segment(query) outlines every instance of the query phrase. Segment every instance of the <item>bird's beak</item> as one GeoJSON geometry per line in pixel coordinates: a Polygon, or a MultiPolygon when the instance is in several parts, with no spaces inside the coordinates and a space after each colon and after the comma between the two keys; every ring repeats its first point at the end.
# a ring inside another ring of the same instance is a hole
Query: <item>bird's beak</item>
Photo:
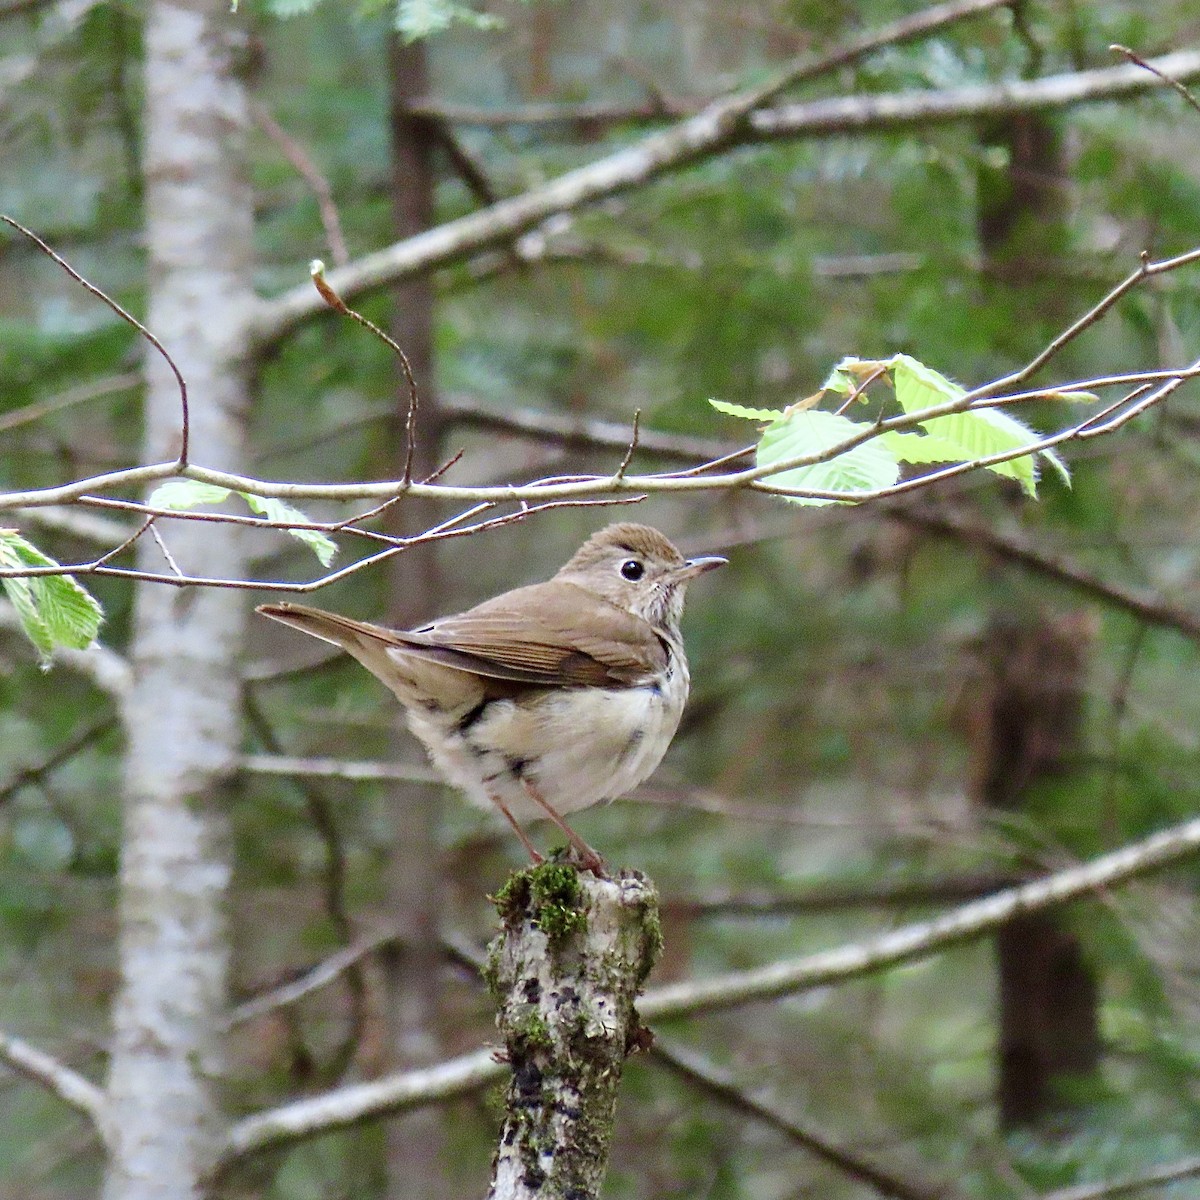
{"type": "Polygon", "coordinates": [[[687,560],[679,572],[681,578],[688,580],[696,576],[727,564],[728,560],[720,556],[705,556],[687,560]]]}

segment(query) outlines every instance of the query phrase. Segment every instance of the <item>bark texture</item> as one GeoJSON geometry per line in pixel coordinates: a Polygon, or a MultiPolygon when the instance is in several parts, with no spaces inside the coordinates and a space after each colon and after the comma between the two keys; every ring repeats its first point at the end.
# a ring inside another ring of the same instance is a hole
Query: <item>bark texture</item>
{"type": "Polygon", "coordinates": [[[633,1003],[661,948],[657,893],[640,874],[600,880],[564,865],[546,863],[513,876],[496,900],[505,928],[491,947],[487,979],[500,1008],[497,1019],[513,1074],[507,1092],[506,1115],[494,1166],[488,1200],[586,1200],[598,1196],[606,1169],[624,1057],[646,1039],[633,1003]]]}
{"type": "MultiPolygon", "coordinates": [[[[136,602],[132,682],[124,707],[127,743],[120,911],[120,991],[116,1002],[110,1076],[112,1153],[104,1190],[105,1200],[182,1200],[202,1195],[204,1177],[219,1153],[224,1127],[215,1090],[224,1068],[219,1019],[225,1008],[229,946],[224,905],[231,875],[229,832],[221,785],[236,769],[241,738],[237,679],[246,608],[240,593],[216,589],[194,591],[142,584],[136,602]]],[[[250,190],[241,170],[247,99],[233,72],[227,5],[222,0],[160,0],[149,7],[146,29],[146,118],[144,164],[149,282],[148,325],[173,352],[191,394],[190,441],[195,458],[223,464],[240,461],[245,438],[244,329],[251,306],[252,210],[250,190]]],[[[179,567],[239,578],[245,574],[241,540],[235,527],[181,522],[164,532],[179,567]]],[[[147,355],[144,460],[164,460],[181,451],[181,399],[175,380],[156,353],[147,355]]],[[[164,556],[148,536],[140,542],[139,568],[162,570],[164,556]]]]}

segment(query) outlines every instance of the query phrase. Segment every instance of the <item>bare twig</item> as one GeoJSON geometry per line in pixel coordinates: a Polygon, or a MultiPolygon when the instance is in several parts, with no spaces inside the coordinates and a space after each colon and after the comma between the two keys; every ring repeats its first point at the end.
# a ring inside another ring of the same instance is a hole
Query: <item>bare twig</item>
{"type": "Polygon", "coordinates": [[[251,112],[255,121],[278,147],[287,159],[309,186],[317,202],[321,221],[333,260],[339,266],[345,266],[351,259],[344,236],[338,211],[329,182],[302,145],[281,126],[262,103],[251,102],[251,112]]]}
{"type": "Polygon", "coordinates": [[[187,465],[188,459],[190,423],[186,382],[172,357],[158,338],[105,292],[87,280],[37,235],[7,215],[0,213],[0,220],[34,243],[40,250],[55,262],[82,287],[100,300],[153,346],[164,359],[173,373],[179,387],[181,411],[180,453],[175,465],[176,470],[180,470],[187,465]]]}
{"type": "Polygon", "coordinates": [[[411,482],[413,460],[415,452],[415,429],[418,406],[418,391],[411,365],[406,353],[397,342],[372,321],[346,305],[334,287],[329,284],[324,275],[324,265],[318,260],[313,261],[310,271],[314,285],[323,300],[336,311],[351,318],[369,330],[395,353],[401,365],[409,391],[409,403],[406,424],[406,451],[401,486],[401,490],[406,490],[411,482]]]}
{"type": "Polygon", "coordinates": [[[632,431],[625,454],[617,470],[617,478],[623,478],[639,445],[641,409],[636,409],[633,418],[632,431]]]}
{"type": "Polygon", "coordinates": [[[1127,611],[1145,623],[1174,631],[1191,640],[1200,642],[1200,616],[1174,606],[1154,596],[1104,580],[1071,561],[1029,544],[1015,535],[1003,533],[977,522],[970,521],[941,509],[912,505],[891,505],[886,508],[888,515],[903,523],[989,553],[1046,577],[1110,606],[1127,611]]]}
{"type": "Polygon", "coordinates": [[[37,763],[21,767],[14,771],[8,780],[0,784],[0,807],[6,803],[23,788],[39,784],[57,769],[104,736],[116,726],[115,716],[105,716],[87,726],[77,734],[52,751],[37,763]]]}
{"type": "MultiPolygon", "coordinates": [[[[143,528],[148,529],[172,572],[176,582],[184,580],[184,574],[171,554],[155,523],[155,518],[150,517],[143,528]]],[[[103,564],[108,556],[104,556],[97,560],[97,568],[103,569],[103,564]]]]}
{"type": "Polygon", "coordinates": [[[71,1107],[88,1117],[103,1142],[109,1139],[107,1099],[102,1089],[64,1063],[20,1038],[0,1032],[0,1060],[13,1070],[45,1088],[71,1107]]]}
{"type": "Polygon", "coordinates": [[[1130,49],[1119,44],[1114,44],[1109,47],[1110,51],[1121,54],[1139,67],[1152,73],[1177,92],[1195,111],[1200,112],[1200,104],[1190,90],[1183,85],[1178,79],[1172,77],[1157,66],[1150,63],[1130,49]]]}
{"type": "Polygon", "coordinates": [[[67,390],[55,396],[0,414],[0,433],[5,433],[22,425],[36,422],[51,414],[76,405],[140,387],[143,380],[140,372],[129,372],[122,374],[100,379],[67,390]]]}
{"type": "Polygon", "coordinates": [[[852,1150],[838,1145],[829,1137],[736,1085],[731,1077],[693,1049],[667,1043],[659,1036],[650,1052],[651,1056],[674,1074],[741,1114],[762,1123],[849,1178],[892,1200],[956,1200],[965,1194],[947,1181],[916,1180],[884,1169],[852,1150]]]}
{"type": "Polygon", "coordinates": [[[295,757],[277,754],[250,754],[242,757],[239,764],[241,769],[256,774],[321,778],[353,782],[397,781],[436,784],[444,783],[441,775],[430,767],[416,764],[404,764],[387,761],[355,761],[326,758],[295,757]]]}
{"type": "Polygon", "coordinates": [[[1142,1173],[1114,1181],[1080,1185],[1057,1189],[1046,1194],[1040,1200],[1110,1200],[1139,1193],[1152,1188],[1159,1188],[1180,1180],[1200,1176],[1200,1156],[1194,1156],[1156,1167],[1142,1173]]]}
{"type": "MultiPolygon", "coordinates": [[[[309,582],[234,579],[148,571],[104,565],[105,556],[87,563],[42,567],[0,569],[0,578],[69,575],[92,575],[123,578],[178,586],[218,587],[239,590],[270,590],[280,592],[308,593],[385,561],[416,546],[432,542],[473,535],[483,530],[509,525],[546,511],[567,508],[603,507],[638,503],[643,496],[620,496],[601,499],[567,499],[530,505],[518,499],[523,506],[516,511],[456,528],[439,528],[406,538],[398,538],[387,548],[309,582]]],[[[265,528],[272,524],[263,521],[265,528]]]]}
{"type": "MultiPolygon", "coordinates": [[[[244,1001],[231,1010],[222,1024],[226,1030],[298,1002],[307,996],[329,985],[341,975],[384,947],[401,941],[399,929],[393,928],[380,930],[340,949],[281,984],[263,991],[244,1001]]],[[[466,970],[477,979],[486,958],[463,938],[451,935],[442,939],[442,949],[447,961],[466,970]]]]}
{"type": "Polygon", "coordinates": [[[644,1017],[673,1017],[737,1006],[751,1001],[765,1000],[863,976],[931,954],[994,931],[1014,917],[1062,904],[1146,873],[1186,861],[1200,853],[1200,822],[1199,818],[1170,828],[1087,862],[964,905],[933,920],[909,925],[863,942],[745,972],[738,972],[702,981],[687,981],[658,989],[644,997],[640,1005],[644,1017]]]}

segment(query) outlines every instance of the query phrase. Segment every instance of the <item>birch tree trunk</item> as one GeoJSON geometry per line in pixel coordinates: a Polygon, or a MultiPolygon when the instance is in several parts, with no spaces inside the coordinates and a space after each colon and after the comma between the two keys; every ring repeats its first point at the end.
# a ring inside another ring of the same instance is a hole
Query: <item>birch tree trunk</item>
{"type": "MultiPolygon", "coordinates": [[[[238,671],[247,608],[240,592],[220,589],[186,590],[144,583],[137,594],[132,653],[134,680],[124,711],[127,738],[120,910],[120,987],[115,1009],[109,1085],[114,1139],[104,1193],[106,1200],[182,1200],[200,1196],[223,1123],[216,1091],[224,1066],[218,1021],[226,1002],[228,947],[225,905],[231,874],[229,823],[221,785],[234,771],[240,746],[238,671]]],[[[243,168],[247,97],[232,71],[228,0],[155,0],[146,23],[144,171],[149,282],[148,325],[170,349],[187,381],[191,402],[191,457],[237,471],[245,438],[244,328],[251,301],[252,205],[243,168]]],[[[234,526],[180,522],[163,531],[178,565],[227,578],[244,575],[243,548],[234,526]]],[[[144,461],[168,460],[181,450],[181,402],[177,382],[154,352],[147,357],[144,461]]],[[[141,541],[139,565],[161,572],[165,559],[150,537],[141,541]]]]}

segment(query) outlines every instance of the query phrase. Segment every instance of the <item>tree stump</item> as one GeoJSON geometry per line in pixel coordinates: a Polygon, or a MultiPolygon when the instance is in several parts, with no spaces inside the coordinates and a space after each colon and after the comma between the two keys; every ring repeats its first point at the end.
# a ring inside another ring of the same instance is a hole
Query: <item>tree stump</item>
{"type": "Polygon", "coordinates": [[[649,1035],[638,1019],[633,1003],[661,948],[657,892],[641,874],[626,873],[615,879],[598,879],[567,864],[548,862],[513,875],[495,900],[504,928],[491,945],[485,975],[498,1006],[497,1021],[513,1073],[506,1094],[505,1117],[494,1165],[488,1200],[590,1200],[597,1197],[605,1174],[623,1065],[629,1051],[648,1044],[649,1035]]]}

